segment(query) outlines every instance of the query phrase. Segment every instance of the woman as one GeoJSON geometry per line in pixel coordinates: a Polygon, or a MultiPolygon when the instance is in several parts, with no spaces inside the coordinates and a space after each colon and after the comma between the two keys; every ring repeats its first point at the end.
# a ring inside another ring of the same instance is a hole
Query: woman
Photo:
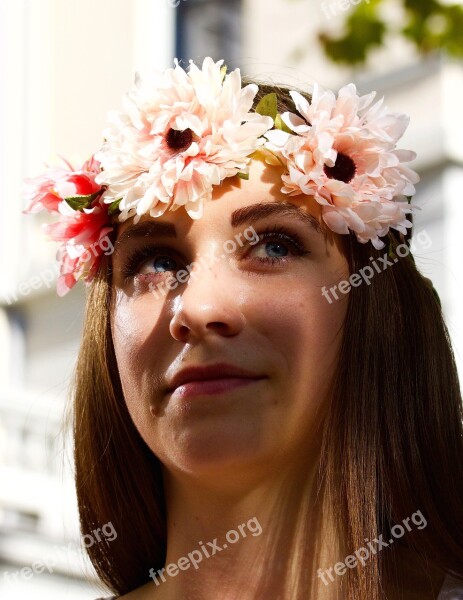
{"type": "Polygon", "coordinates": [[[415,173],[405,165],[414,155],[395,146],[409,122],[404,115],[392,115],[370,96],[359,97],[352,83],[335,95],[315,87],[311,95],[251,82],[243,87],[238,69],[227,75],[223,66],[207,58],[200,69],[192,63],[187,74],[179,65],[136,85],[120,113],[113,113],[102,149],[78,171],[59,169],[30,183],[28,211],[44,208],[61,215],[49,234],[61,242],[59,294],[66,293],[80,277],[90,284],[83,339],[76,372],[74,414],[76,479],[82,532],[111,521],[118,534],[113,542],[95,544],[87,550],[99,577],[117,596],[129,600],[298,599],[463,598],[463,443],[461,395],[448,335],[433,287],[416,269],[409,246],[415,173]]]}

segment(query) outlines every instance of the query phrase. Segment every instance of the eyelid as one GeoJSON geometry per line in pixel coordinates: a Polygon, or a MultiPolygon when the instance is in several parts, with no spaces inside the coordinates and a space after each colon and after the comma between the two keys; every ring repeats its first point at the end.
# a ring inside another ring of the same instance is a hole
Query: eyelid
{"type": "Polygon", "coordinates": [[[177,254],[179,257],[179,252],[170,247],[162,245],[159,245],[153,241],[148,244],[143,246],[139,246],[128,252],[124,260],[120,269],[124,281],[128,280],[138,273],[143,265],[151,259],[152,259],[154,255],[163,253],[170,254],[177,254]]]}
{"type": "MultiPolygon", "coordinates": [[[[237,243],[236,251],[242,256],[247,253],[251,252],[253,248],[260,246],[268,239],[274,238],[294,247],[300,256],[310,254],[310,250],[307,249],[308,244],[304,241],[303,236],[296,232],[294,227],[272,223],[254,231],[259,239],[254,243],[247,239],[245,244],[241,239],[239,244],[237,243]]],[[[154,255],[161,255],[164,253],[169,256],[177,257],[183,265],[188,263],[179,251],[171,246],[162,245],[152,240],[151,242],[143,246],[136,246],[132,251],[128,251],[120,270],[125,281],[139,273],[144,264],[153,259],[154,255]]]]}
{"type": "Polygon", "coordinates": [[[270,263],[275,266],[282,265],[290,260],[304,257],[311,254],[308,244],[301,238],[303,237],[291,229],[281,225],[273,224],[258,232],[259,239],[249,250],[245,250],[247,254],[252,253],[252,249],[259,247],[274,240],[278,243],[285,245],[290,248],[291,256],[279,257],[260,257],[250,258],[251,261],[256,261],[263,264],[270,263]]]}
{"type": "Polygon", "coordinates": [[[261,236],[261,240],[272,236],[272,233],[277,239],[280,235],[288,239],[288,242],[291,242],[298,246],[300,250],[305,250],[305,245],[304,241],[300,235],[295,231],[290,228],[286,228],[284,225],[274,224],[269,226],[268,226],[261,231],[257,232],[258,236],[261,236]]]}

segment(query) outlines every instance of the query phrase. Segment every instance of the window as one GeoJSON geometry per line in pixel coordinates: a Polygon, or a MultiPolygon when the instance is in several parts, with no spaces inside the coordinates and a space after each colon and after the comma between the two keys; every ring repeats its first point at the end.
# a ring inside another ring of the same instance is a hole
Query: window
{"type": "Polygon", "coordinates": [[[215,61],[224,59],[229,71],[239,66],[239,59],[241,51],[241,36],[242,0],[180,0],[176,13],[176,57],[181,59],[183,68],[187,67],[189,59],[193,59],[196,64],[200,66],[205,56],[211,56],[215,61]]]}

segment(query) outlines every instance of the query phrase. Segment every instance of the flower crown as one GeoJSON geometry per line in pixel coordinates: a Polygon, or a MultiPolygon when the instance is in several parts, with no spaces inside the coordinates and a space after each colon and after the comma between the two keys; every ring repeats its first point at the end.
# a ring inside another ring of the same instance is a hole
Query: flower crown
{"type": "Polygon", "coordinates": [[[404,234],[413,225],[407,218],[414,208],[409,203],[419,176],[404,164],[416,158],[415,152],[395,148],[408,125],[409,117],[389,112],[381,100],[372,105],[376,92],[360,97],[353,82],[344,86],[337,95],[314,84],[310,102],[297,91],[289,91],[295,111],[278,114],[276,93],[265,95],[252,111],[259,85],[252,83],[243,87],[239,68],[228,74],[223,62],[206,57],[200,70],[191,60],[187,73],[174,59],[175,68],[155,72],[144,81],[136,74],[134,89],[123,98],[123,111],[108,113],[109,126],[103,133],[104,145],[78,170],[64,159],[64,167],[50,168],[40,177],[25,180],[26,214],[45,209],[59,218],[44,228],[52,239],[61,243],[57,256],[61,267],[56,291],[63,297],[81,277],[87,284],[93,280],[105,248],[102,241],[113,229],[114,224],[133,217],[136,223],[142,215],[157,217],[183,206],[192,219],[201,219],[204,203],[212,199],[213,187],[228,177],[248,178],[250,161],[260,153],[267,164],[283,167],[281,192],[289,196],[304,194],[319,203],[325,225],[338,234],[354,233],[360,243],[371,242],[377,250],[385,246],[381,238],[392,228],[404,234]]]}

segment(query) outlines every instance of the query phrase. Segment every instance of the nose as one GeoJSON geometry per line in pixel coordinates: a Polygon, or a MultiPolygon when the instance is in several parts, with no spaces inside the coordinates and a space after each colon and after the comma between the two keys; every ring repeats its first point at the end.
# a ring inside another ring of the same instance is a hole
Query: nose
{"type": "Polygon", "coordinates": [[[213,265],[202,265],[191,273],[187,283],[183,288],[182,293],[177,295],[173,300],[173,313],[169,327],[171,335],[176,340],[186,342],[212,334],[230,337],[237,335],[244,327],[245,319],[240,306],[240,296],[227,264],[223,260],[213,265]]]}

